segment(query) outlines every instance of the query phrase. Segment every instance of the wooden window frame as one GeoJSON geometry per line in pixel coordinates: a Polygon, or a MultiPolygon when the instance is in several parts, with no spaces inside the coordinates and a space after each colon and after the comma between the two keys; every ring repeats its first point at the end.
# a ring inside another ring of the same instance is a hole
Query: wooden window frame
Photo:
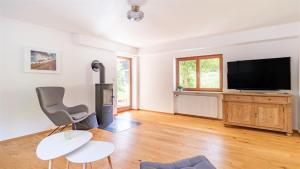
{"type": "Polygon", "coordinates": [[[133,95],[132,90],[132,58],[120,56],[118,56],[118,59],[124,59],[129,61],[129,70],[130,70],[129,74],[130,90],[129,88],[130,92],[129,90],[130,94],[130,104],[129,106],[117,107],[117,112],[119,113],[127,111],[132,110],[132,93],[133,95]]]}
{"type": "Polygon", "coordinates": [[[180,61],[184,61],[195,60],[196,62],[196,88],[185,88],[182,90],[187,91],[198,91],[217,92],[222,92],[223,90],[223,55],[221,54],[215,54],[213,55],[196,56],[188,57],[176,58],[176,89],[179,85],[180,78],[179,73],[179,63],[180,61]],[[214,58],[219,58],[220,62],[220,88],[200,88],[200,60],[205,59],[212,59],[214,58]]]}

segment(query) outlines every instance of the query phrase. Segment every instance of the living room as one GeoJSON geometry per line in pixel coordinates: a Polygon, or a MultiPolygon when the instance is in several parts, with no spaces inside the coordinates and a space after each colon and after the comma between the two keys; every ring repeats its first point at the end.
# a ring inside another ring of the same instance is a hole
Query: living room
{"type": "Polygon", "coordinates": [[[261,0],[247,1],[229,0],[221,1],[194,0],[188,1],[172,0],[108,0],[74,1],[0,0],[0,74],[1,78],[0,91],[0,168],[6,169],[51,168],[115,168],[119,169],[152,168],[162,169],[167,168],[217,168],[221,169],[246,168],[300,168],[300,153],[299,76],[300,32],[300,2],[296,0],[277,1],[271,0],[261,0]],[[70,113],[71,120],[63,124],[64,116],[52,117],[54,107],[56,112],[70,113]],[[76,146],[73,138],[75,132],[82,134],[82,143],[76,146]],[[44,144],[56,136],[61,136],[66,141],[44,144]],[[90,143],[100,146],[100,150],[87,153],[90,143]],[[248,65],[254,66],[252,72],[243,73],[248,65]],[[44,104],[48,102],[59,102],[63,107],[44,104]],[[59,153],[67,148],[62,154],[47,158],[52,154],[59,153]],[[81,114],[73,116],[76,110],[81,114]],[[94,157],[98,159],[82,161],[94,157]],[[191,164],[193,160],[201,162],[191,164]]]}

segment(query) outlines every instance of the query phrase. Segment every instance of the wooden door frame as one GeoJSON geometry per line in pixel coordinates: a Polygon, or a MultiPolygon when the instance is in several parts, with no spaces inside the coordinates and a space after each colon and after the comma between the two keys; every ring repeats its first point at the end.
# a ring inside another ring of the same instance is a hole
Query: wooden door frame
{"type": "Polygon", "coordinates": [[[118,107],[117,105],[117,112],[119,113],[133,109],[132,108],[132,58],[128,57],[118,56],[118,59],[123,59],[128,60],[129,64],[129,78],[130,88],[129,86],[130,90],[129,88],[130,92],[129,90],[130,94],[130,105],[128,106],[122,107],[118,107]]]}

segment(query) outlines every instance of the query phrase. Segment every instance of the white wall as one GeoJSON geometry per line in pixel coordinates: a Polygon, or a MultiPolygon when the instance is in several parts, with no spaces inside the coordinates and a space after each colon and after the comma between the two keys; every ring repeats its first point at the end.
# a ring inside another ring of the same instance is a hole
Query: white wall
{"type": "Polygon", "coordinates": [[[112,52],[78,45],[72,42],[72,38],[70,33],[60,31],[4,18],[0,19],[0,37],[1,88],[0,121],[0,140],[2,140],[38,132],[54,126],[47,118],[40,109],[35,91],[35,87],[42,86],[64,86],[66,90],[64,102],[70,106],[80,104],[85,104],[89,106],[90,111],[94,111],[94,86],[93,82],[97,82],[98,74],[93,73],[90,67],[90,63],[96,58],[106,66],[106,82],[110,83],[114,82],[116,75],[116,55],[112,52]],[[60,51],[62,56],[62,68],[61,73],[57,74],[24,73],[24,54],[23,50],[24,46],[30,46],[49,49],[54,49],[60,51]],[[5,44],[1,44],[2,40],[5,44]],[[1,49],[5,50],[1,53],[1,49]]]}
{"type": "Polygon", "coordinates": [[[139,61],[139,108],[141,109],[172,113],[173,109],[173,92],[172,94],[173,88],[173,67],[174,63],[173,61],[174,55],[167,55],[161,54],[163,55],[140,56],[139,61]]]}
{"type": "MultiPolygon", "coordinates": [[[[3,30],[2,32],[3,28],[3,23],[2,21],[3,19],[0,15],[0,96],[2,96],[3,90],[3,79],[4,81],[3,75],[4,71],[3,67],[4,63],[2,60],[3,60],[3,30]]],[[[3,119],[1,111],[2,113],[3,111],[2,107],[3,103],[3,97],[0,97],[0,119],[3,119]]],[[[3,133],[4,131],[1,127],[0,129],[0,133],[3,133]]]]}
{"type": "MultiPolygon", "coordinates": [[[[224,88],[227,89],[227,81],[226,76],[227,70],[226,66],[228,61],[251,59],[269,58],[276,57],[286,57],[291,56],[292,58],[291,68],[292,74],[292,92],[295,96],[294,113],[294,128],[297,128],[298,115],[297,111],[299,90],[299,68],[298,63],[299,52],[298,37],[294,35],[294,29],[292,28],[290,32],[283,33],[274,39],[270,35],[269,39],[261,40],[261,36],[257,36],[258,40],[257,42],[255,38],[248,41],[244,35],[250,31],[234,34],[230,37],[239,39],[230,40],[229,35],[223,35],[215,38],[220,43],[212,43],[210,47],[210,39],[206,45],[205,40],[201,40],[201,44],[199,39],[195,41],[192,40],[188,43],[191,44],[191,49],[183,44],[184,48],[180,47],[181,42],[166,44],[166,46],[162,45],[153,48],[141,49],[140,66],[140,101],[139,105],[140,109],[143,109],[173,113],[173,96],[172,92],[174,89],[174,82],[175,80],[174,75],[175,57],[195,56],[213,54],[223,54],[224,60],[224,88]],[[176,47],[181,50],[176,50],[176,47]],[[227,37],[224,39],[221,37],[227,37]]],[[[272,28],[274,35],[278,35],[275,29],[272,28]]],[[[263,35],[263,30],[258,33],[263,35]]],[[[271,32],[264,32],[269,35],[271,32]]],[[[184,40],[183,43],[187,42],[189,40],[184,40]]],[[[282,32],[282,28],[278,32],[282,32]]]]}
{"type": "Polygon", "coordinates": [[[138,64],[137,60],[138,62],[138,57],[134,56],[124,55],[120,55],[118,56],[123,56],[128,57],[132,59],[132,109],[137,109],[138,107],[138,82],[137,84],[138,78],[137,80],[138,76],[137,77],[138,73],[138,64]]]}
{"type": "MultiPolygon", "coordinates": [[[[299,63],[299,73],[300,71],[300,24],[298,24],[298,33],[299,37],[298,40],[298,44],[299,50],[298,48],[299,63]]],[[[300,129],[300,114],[298,111],[298,132],[300,129]]],[[[299,100],[300,92],[298,95],[298,101],[297,103],[300,107],[300,98],[299,100]]],[[[299,93],[300,91],[300,87],[299,88],[299,93]]],[[[300,76],[300,72],[299,75],[300,76]]],[[[300,81],[300,77],[299,78],[300,81]]],[[[300,86],[300,82],[299,83],[300,86]]]]}

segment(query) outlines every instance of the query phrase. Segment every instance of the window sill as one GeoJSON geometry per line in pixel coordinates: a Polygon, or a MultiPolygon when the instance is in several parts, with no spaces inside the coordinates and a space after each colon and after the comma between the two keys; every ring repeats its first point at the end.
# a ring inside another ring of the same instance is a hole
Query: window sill
{"type": "Polygon", "coordinates": [[[184,95],[192,95],[207,96],[219,96],[223,94],[223,92],[217,92],[211,91],[213,92],[207,91],[173,91],[173,93],[175,96],[184,95]]]}

